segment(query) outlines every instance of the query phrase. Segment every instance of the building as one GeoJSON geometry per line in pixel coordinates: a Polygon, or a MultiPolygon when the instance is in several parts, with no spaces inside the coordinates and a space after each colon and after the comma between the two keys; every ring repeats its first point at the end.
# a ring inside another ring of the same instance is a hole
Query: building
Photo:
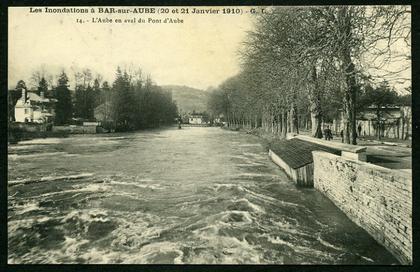
{"type": "Polygon", "coordinates": [[[102,122],[103,121],[112,121],[111,112],[111,103],[110,105],[109,101],[98,106],[94,109],[94,118],[98,121],[102,122]]]}
{"type": "Polygon", "coordinates": [[[57,100],[55,99],[45,98],[43,91],[40,95],[39,95],[34,92],[27,91],[25,88],[22,88],[22,92],[21,96],[17,101],[14,107],[14,114],[15,122],[28,123],[47,123],[52,122],[55,115],[54,109],[54,105],[57,100]]]}
{"type": "Polygon", "coordinates": [[[206,122],[204,120],[204,116],[201,114],[194,114],[194,113],[189,116],[189,123],[192,124],[205,124],[206,122]]]}
{"type": "Polygon", "coordinates": [[[220,125],[226,123],[225,120],[224,116],[223,114],[219,114],[218,116],[213,119],[213,124],[220,125]]]}
{"type": "Polygon", "coordinates": [[[97,125],[108,131],[112,131],[114,128],[114,122],[111,113],[111,103],[107,102],[106,102],[94,108],[94,117],[97,122],[97,125]]]}
{"type": "MultiPolygon", "coordinates": [[[[356,116],[356,127],[361,129],[360,133],[362,137],[367,136],[378,136],[378,129],[381,137],[404,139],[410,139],[412,134],[412,115],[410,106],[399,106],[395,105],[391,106],[383,107],[380,110],[380,119],[378,123],[377,110],[375,107],[370,107],[356,116]]],[[[332,129],[338,134],[344,126],[342,115],[342,112],[340,117],[333,121],[332,129]]]]}

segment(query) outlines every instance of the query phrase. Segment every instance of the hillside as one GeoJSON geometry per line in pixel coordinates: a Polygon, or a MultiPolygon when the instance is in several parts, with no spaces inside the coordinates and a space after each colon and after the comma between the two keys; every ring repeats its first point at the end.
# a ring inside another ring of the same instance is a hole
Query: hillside
{"type": "Polygon", "coordinates": [[[202,90],[197,89],[186,86],[171,85],[160,86],[165,90],[171,91],[172,93],[173,100],[175,100],[177,104],[179,112],[187,113],[195,111],[196,112],[201,112],[206,111],[208,95],[208,93],[202,90]]]}

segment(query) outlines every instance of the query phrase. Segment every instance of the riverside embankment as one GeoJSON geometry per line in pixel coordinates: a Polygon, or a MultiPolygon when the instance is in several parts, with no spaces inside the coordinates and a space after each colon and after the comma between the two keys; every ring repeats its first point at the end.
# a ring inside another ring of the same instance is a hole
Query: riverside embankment
{"type": "MultiPolygon", "coordinates": [[[[391,169],[370,163],[366,161],[376,157],[370,153],[370,159],[366,154],[366,147],[349,145],[301,136],[297,136],[291,139],[280,141],[275,139],[270,141],[269,154],[273,161],[282,168],[297,185],[316,188],[330,199],[354,222],[364,229],[380,243],[386,247],[402,264],[412,264],[412,183],[411,170],[391,169]]],[[[406,163],[400,163],[400,167],[406,167],[406,163]]],[[[387,165],[396,168],[395,164],[387,165]]]]}
{"type": "Polygon", "coordinates": [[[359,225],[375,238],[378,242],[384,245],[403,264],[412,264],[412,256],[413,244],[412,237],[413,233],[412,222],[412,181],[411,172],[391,169],[356,160],[351,160],[332,154],[320,151],[313,151],[314,163],[314,187],[331,199],[351,220],[359,225]]]}

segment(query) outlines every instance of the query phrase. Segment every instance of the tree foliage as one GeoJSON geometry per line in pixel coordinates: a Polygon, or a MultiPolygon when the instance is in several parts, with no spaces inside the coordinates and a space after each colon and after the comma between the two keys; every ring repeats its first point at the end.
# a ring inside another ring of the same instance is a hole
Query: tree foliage
{"type": "Polygon", "coordinates": [[[59,75],[57,86],[54,91],[57,101],[55,111],[56,114],[55,119],[55,124],[60,125],[68,124],[71,120],[73,114],[72,109],[73,109],[72,104],[72,100],[70,91],[68,87],[68,78],[64,71],[59,75]]]}
{"type": "Polygon", "coordinates": [[[43,76],[39,82],[38,89],[38,93],[40,96],[43,92],[44,95],[47,95],[48,91],[48,84],[44,77],[43,76]]]}
{"type": "MultiPolygon", "coordinates": [[[[258,15],[255,20],[255,29],[249,33],[240,53],[243,65],[240,74],[222,83],[210,99],[209,106],[214,114],[223,113],[234,125],[245,124],[251,127],[261,126],[268,131],[285,136],[287,132],[298,132],[299,127],[306,127],[310,124],[313,137],[322,137],[321,122],[329,122],[338,115],[340,108],[344,111],[345,142],[356,144],[356,126],[357,98],[363,85],[372,79],[368,65],[374,57],[391,60],[392,45],[402,39],[407,39],[408,28],[406,24],[408,8],[399,6],[370,7],[366,6],[320,6],[318,7],[289,7],[273,8],[268,12],[258,15]]],[[[381,68],[379,63],[375,68],[381,68]]]]}
{"type": "Polygon", "coordinates": [[[130,130],[143,128],[156,127],[165,124],[169,124],[173,122],[178,113],[176,105],[172,100],[171,94],[162,90],[162,88],[154,84],[149,76],[143,83],[143,76],[139,70],[131,73],[122,70],[118,68],[116,73],[116,77],[111,90],[111,114],[116,126],[116,130],[130,130]]]}
{"type": "MultiPolygon", "coordinates": [[[[119,131],[123,131],[156,127],[167,124],[172,124],[178,115],[176,103],[172,99],[172,95],[170,91],[165,91],[154,83],[150,76],[144,77],[140,69],[122,69],[118,67],[116,73],[115,79],[111,85],[106,81],[102,81],[102,76],[93,73],[90,69],[84,69],[80,71],[73,70],[75,87],[74,91],[69,90],[69,80],[64,70],[58,77],[57,86],[50,91],[48,87],[53,87],[41,76],[38,85],[38,95],[42,92],[48,97],[56,99],[55,108],[55,125],[65,125],[81,121],[92,121],[96,120],[95,113],[96,108],[101,108],[101,113],[98,121],[102,121],[107,128],[113,127],[119,131]]],[[[23,89],[27,89],[25,82],[21,79],[17,84],[15,90],[20,94],[23,89]]],[[[41,75],[47,73],[43,69],[42,73],[34,73],[33,79],[41,75]]],[[[13,105],[9,108],[13,109],[13,105]]]]}

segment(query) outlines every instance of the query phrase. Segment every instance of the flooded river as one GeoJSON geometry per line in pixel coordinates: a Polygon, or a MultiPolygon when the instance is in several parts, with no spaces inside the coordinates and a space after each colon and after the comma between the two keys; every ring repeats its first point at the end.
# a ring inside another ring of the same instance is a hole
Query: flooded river
{"type": "Polygon", "coordinates": [[[164,130],[153,130],[126,134],[86,135],[32,140],[9,146],[8,165],[8,263],[207,263],[214,264],[229,263],[319,264],[385,264],[396,263],[395,259],[364,231],[353,223],[325,197],[315,190],[297,188],[271,160],[257,137],[216,128],[184,128],[180,130],[171,128],[164,130]]]}

